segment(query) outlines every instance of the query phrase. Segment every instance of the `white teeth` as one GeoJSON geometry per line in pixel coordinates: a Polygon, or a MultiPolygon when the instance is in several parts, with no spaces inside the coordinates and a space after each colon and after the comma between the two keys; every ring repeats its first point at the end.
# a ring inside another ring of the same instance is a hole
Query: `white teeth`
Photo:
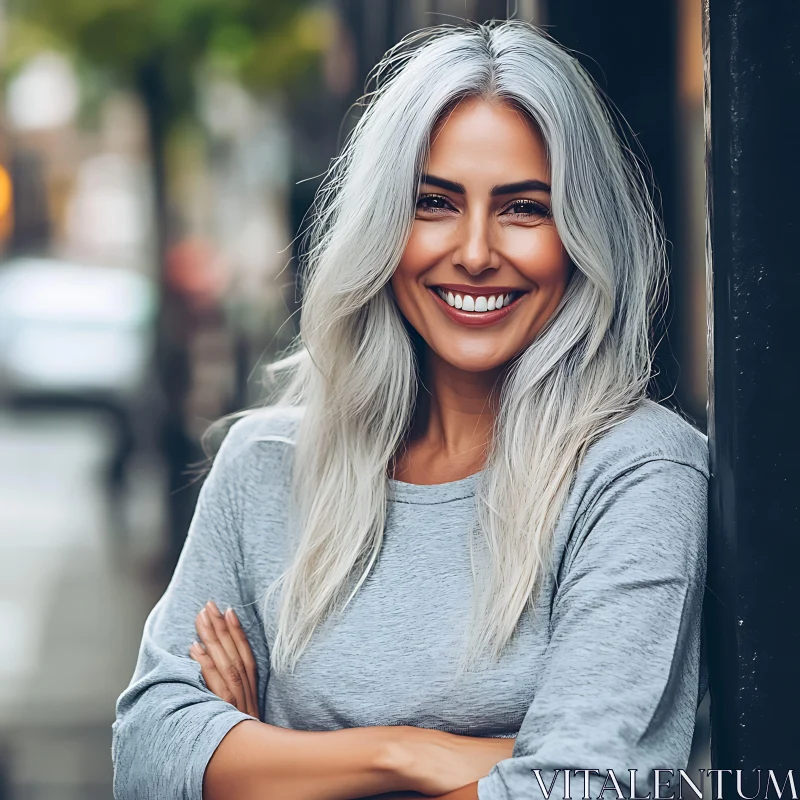
{"type": "Polygon", "coordinates": [[[436,287],[436,291],[439,296],[452,307],[473,313],[482,313],[502,308],[510,304],[514,298],[514,293],[509,293],[505,295],[488,296],[480,296],[476,297],[469,295],[461,295],[436,287]]]}

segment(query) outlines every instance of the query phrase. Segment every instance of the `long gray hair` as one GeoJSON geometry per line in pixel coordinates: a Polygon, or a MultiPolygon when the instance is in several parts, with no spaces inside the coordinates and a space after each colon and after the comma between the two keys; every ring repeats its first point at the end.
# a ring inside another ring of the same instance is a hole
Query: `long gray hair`
{"type": "Polygon", "coordinates": [[[318,624],[348,604],[371,571],[381,548],[388,498],[388,468],[411,427],[416,405],[420,363],[417,351],[388,285],[405,247],[413,221],[419,182],[429,151],[431,130],[459,98],[478,97],[508,102],[525,111],[541,132],[550,158],[553,220],[575,268],[561,304],[532,344],[515,359],[502,386],[493,437],[476,493],[477,517],[469,541],[475,591],[469,635],[459,671],[474,665],[482,651],[498,658],[533,596],[544,570],[551,568],[552,536],[576,470],[591,443],[630,414],[646,393],[651,371],[650,320],[667,270],[663,233],[640,165],[615,129],[613,111],[577,60],[539,29],[518,20],[470,27],[442,26],[415,33],[389,52],[376,71],[376,90],[319,192],[302,268],[302,319],[293,351],[267,369],[280,385],[274,405],[304,406],[295,444],[291,503],[298,520],[296,549],[289,567],[267,590],[265,601],[281,590],[271,668],[293,670],[318,624]],[[475,558],[476,541],[485,544],[483,559],[475,558]]]}

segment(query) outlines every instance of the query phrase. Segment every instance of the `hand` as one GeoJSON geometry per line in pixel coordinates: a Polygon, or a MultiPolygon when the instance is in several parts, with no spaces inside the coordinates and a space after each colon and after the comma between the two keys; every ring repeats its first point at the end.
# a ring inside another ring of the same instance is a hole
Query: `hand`
{"type": "Polygon", "coordinates": [[[189,652],[190,657],[200,664],[202,676],[209,690],[244,713],[259,719],[257,674],[255,660],[245,634],[233,609],[228,609],[223,616],[213,601],[209,601],[196,617],[196,628],[201,643],[194,642],[189,652]]]}
{"type": "Polygon", "coordinates": [[[430,796],[443,795],[477,781],[486,776],[494,765],[500,761],[511,757],[516,739],[463,736],[430,729],[402,726],[398,730],[395,766],[396,771],[407,780],[409,789],[430,796]]]}

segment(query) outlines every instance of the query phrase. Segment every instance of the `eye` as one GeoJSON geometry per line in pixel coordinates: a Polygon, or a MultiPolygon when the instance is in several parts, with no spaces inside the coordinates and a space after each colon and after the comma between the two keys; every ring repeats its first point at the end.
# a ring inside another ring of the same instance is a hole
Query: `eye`
{"type": "Polygon", "coordinates": [[[514,216],[547,218],[551,216],[551,210],[543,204],[533,200],[523,198],[514,201],[507,206],[502,213],[514,216]]]}
{"type": "Polygon", "coordinates": [[[432,213],[438,213],[445,211],[453,210],[453,206],[445,196],[433,194],[424,194],[419,196],[416,206],[417,210],[432,213]]]}

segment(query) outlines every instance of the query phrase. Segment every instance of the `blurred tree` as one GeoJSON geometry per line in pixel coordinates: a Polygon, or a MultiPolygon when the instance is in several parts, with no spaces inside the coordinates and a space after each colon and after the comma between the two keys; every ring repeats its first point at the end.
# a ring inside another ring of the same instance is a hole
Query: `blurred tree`
{"type": "Polygon", "coordinates": [[[325,11],[305,0],[111,0],[10,0],[9,7],[12,29],[9,57],[10,67],[43,46],[60,46],[78,62],[100,70],[137,91],[147,112],[161,222],[165,212],[165,144],[169,131],[182,116],[193,111],[195,81],[198,67],[209,67],[216,72],[236,78],[255,90],[283,88],[314,65],[327,43],[329,21],[325,11]]]}
{"type": "Polygon", "coordinates": [[[40,49],[56,47],[69,54],[76,64],[100,74],[116,84],[132,88],[141,99],[146,115],[152,161],[156,241],[163,292],[159,322],[159,366],[167,407],[162,429],[163,448],[169,467],[170,532],[173,558],[181,545],[194,506],[195,494],[186,491],[186,465],[201,456],[188,434],[183,409],[190,378],[188,349],[191,313],[184,299],[165,279],[170,217],[167,159],[169,134],[183,118],[194,113],[196,80],[200,70],[235,79],[256,92],[285,89],[313,68],[327,47],[331,29],[330,19],[324,8],[308,0],[8,0],[9,35],[5,69],[11,70],[40,49]]]}

